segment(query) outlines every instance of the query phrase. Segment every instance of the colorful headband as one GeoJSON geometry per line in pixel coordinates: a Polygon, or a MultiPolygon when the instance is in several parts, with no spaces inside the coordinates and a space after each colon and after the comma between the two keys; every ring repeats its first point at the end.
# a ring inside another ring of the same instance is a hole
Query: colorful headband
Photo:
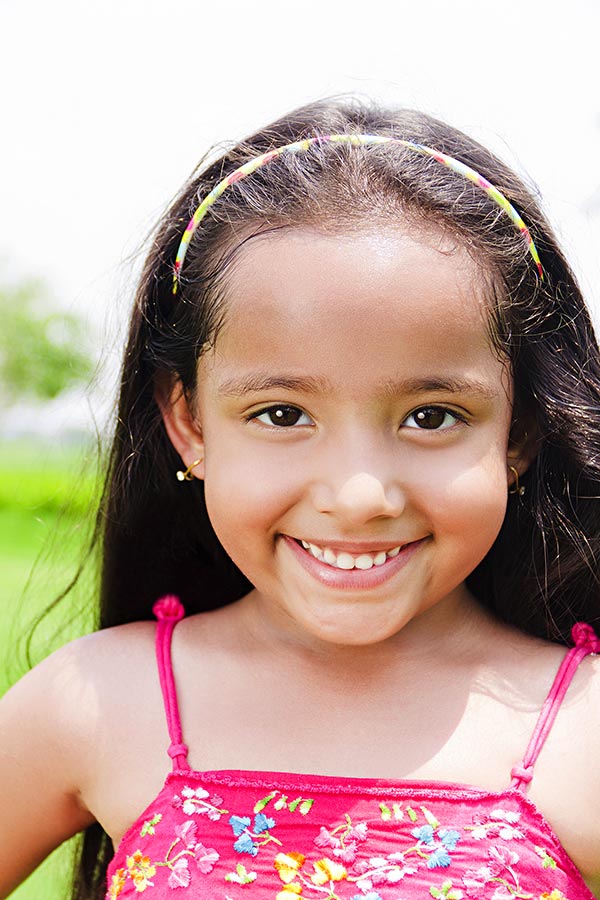
{"type": "Polygon", "coordinates": [[[521,233],[531,256],[535,263],[540,279],[544,278],[543,271],[537,249],[525,223],[515,208],[501,192],[477,171],[456,159],[422,144],[387,136],[360,133],[358,134],[334,134],[303,139],[271,150],[251,159],[224,178],[207,194],[196,209],[185,230],[178,249],[174,266],[173,287],[173,294],[177,293],[181,269],[192,237],[208,210],[230,185],[243,179],[274,159],[285,154],[293,154],[308,150],[313,144],[332,143],[342,143],[360,146],[391,143],[408,148],[422,155],[430,157],[480,187],[489,198],[506,213],[521,233]]]}

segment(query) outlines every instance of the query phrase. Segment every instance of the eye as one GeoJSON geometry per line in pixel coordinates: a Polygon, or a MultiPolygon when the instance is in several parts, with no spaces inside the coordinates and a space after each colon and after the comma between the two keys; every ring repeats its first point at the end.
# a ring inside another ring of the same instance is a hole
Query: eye
{"type": "Polygon", "coordinates": [[[254,419],[266,425],[276,426],[285,428],[300,425],[310,425],[314,424],[308,415],[298,408],[290,405],[275,405],[251,415],[249,419],[254,419]]]}
{"type": "Polygon", "coordinates": [[[426,406],[418,409],[413,412],[404,420],[403,425],[409,428],[415,428],[425,430],[446,430],[460,421],[466,421],[458,413],[452,412],[446,408],[441,406],[426,406]]]}

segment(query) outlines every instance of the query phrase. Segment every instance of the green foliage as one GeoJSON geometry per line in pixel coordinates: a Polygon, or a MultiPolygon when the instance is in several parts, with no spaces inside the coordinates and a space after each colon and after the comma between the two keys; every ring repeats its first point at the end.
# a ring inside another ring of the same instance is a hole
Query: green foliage
{"type": "Polygon", "coordinates": [[[93,368],[82,323],[77,317],[63,312],[48,311],[44,288],[39,282],[29,281],[14,287],[3,286],[0,291],[0,381],[6,401],[13,402],[26,396],[43,400],[53,399],[66,389],[89,379],[93,368]]]}
{"type": "MultiPolygon", "coordinates": [[[[0,443],[0,569],[2,576],[0,587],[0,602],[3,612],[0,622],[0,695],[9,687],[9,683],[19,671],[12,671],[17,649],[27,632],[27,623],[48,607],[72,577],[89,537],[88,525],[93,515],[95,473],[94,452],[83,453],[82,448],[63,448],[48,446],[0,443]],[[26,585],[35,562],[33,579],[26,585]]],[[[27,881],[11,895],[11,900],[63,900],[70,894],[68,888],[74,844],[71,840],[55,851],[27,881]]],[[[84,588],[59,606],[41,631],[36,656],[45,655],[56,643],[56,631],[60,634],[61,643],[91,628],[93,623],[92,609],[85,619],[73,615],[79,605],[93,606],[93,596],[84,588]]]]}

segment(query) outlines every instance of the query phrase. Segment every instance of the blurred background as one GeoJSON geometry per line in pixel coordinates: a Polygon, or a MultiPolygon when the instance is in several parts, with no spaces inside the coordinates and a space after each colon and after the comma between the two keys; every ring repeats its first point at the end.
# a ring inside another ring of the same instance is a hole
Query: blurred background
{"type": "MultiPolygon", "coordinates": [[[[0,0],[2,123],[0,182],[0,621],[0,694],[27,666],[27,650],[33,661],[94,624],[94,559],[90,560],[79,586],[33,633],[32,623],[73,579],[91,532],[98,468],[98,441],[108,435],[124,332],[146,235],[199,158],[216,143],[239,138],[297,105],[327,95],[348,93],[421,109],[448,120],[488,145],[538,187],[598,321],[600,310],[600,209],[599,6],[596,0],[492,0],[430,0],[426,3],[372,0],[367,4],[337,0],[213,4],[200,0],[105,0],[101,2],[0,0]]],[[[61,850],[14,895],[22,900],[55,900],[66,897],[67,852],[61,850]]]]}

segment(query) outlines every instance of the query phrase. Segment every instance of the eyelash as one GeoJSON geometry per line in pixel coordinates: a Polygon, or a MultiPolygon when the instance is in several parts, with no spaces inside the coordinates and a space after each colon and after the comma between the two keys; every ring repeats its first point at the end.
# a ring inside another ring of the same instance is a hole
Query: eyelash
{"type": "MultiPolygon", "coordinates": [[[[444,431],[448,429],[458,422],[468,424],[466,418],[456,411],[451,410],[444,406],[432,404],[420,407],[409,414],[403,421],[402,425],[416,430],[427,431],[444,431]],[[420,428],[417,424],[413,425],[406,425],[409,419],[415,417],[420,413],[424,413],[439,412],[444,414],[443,422],[449,415],[456,421],[449,426],[434,428],[420,428]]],[[[247,421],[255,420],[260,421],[261,416],[271,416],[277,411],[281,411],[283,416],[283,411],[298,413],[301,419],[303,415],[310,421],[301,423],[302,427],[308,424],[314,424],[308,415],[299,408],[289,404],[277,404],[258,411],[247,417],[247,421]]],[[[287,429],[297,427],[298,421],[285,425],[271,421],[269,422],[261,422],[261,424],[269,427],[287,429]]]]}

